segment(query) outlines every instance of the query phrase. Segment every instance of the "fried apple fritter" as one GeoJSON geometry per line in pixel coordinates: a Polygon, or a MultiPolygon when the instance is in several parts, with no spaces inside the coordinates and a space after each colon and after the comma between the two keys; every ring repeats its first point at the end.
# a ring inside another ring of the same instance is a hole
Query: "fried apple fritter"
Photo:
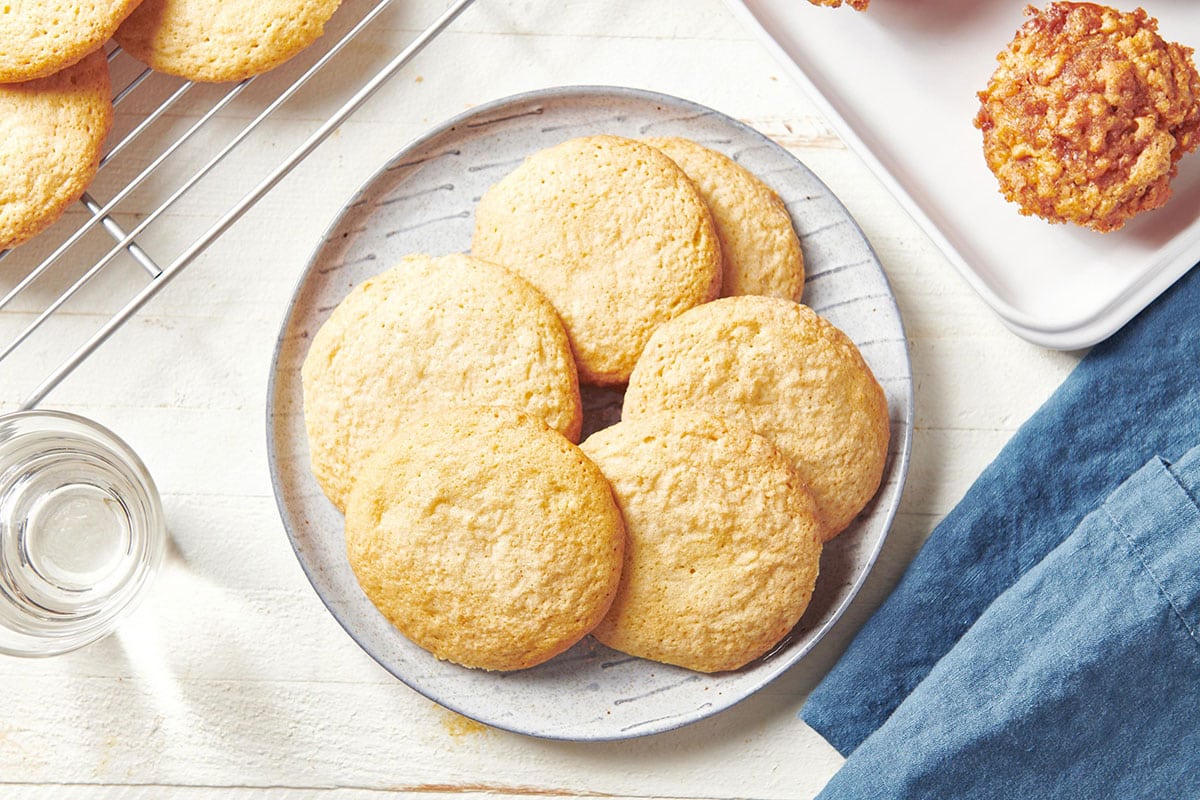
{"type": "Polygon", "coordinates": [[[865,11],[868,7],[870,0],[809,0],[813,5],[829,7],[840,7],[843,3],[859,11],[865,11]]]}
{"type": "Polygon", "coordinates": [[[982,105],[973,123],[982,131],[985,160],[999,182],[1001,193],[1026,215],[1036,215],[1054,223],[1068,222],[1103,232],[1118,230],[1134,215],[1165,204],[1180,158],[1200,145],[1200,80],[1189,47],[1166,42],[1157,34],[1157,21],[1140,8],[1128,13],[1088,2],[1052,2],[1043,10],[1026,7],[1027,19],[1009,46],[996,57],[999,64],[985,90],[977,94],[982,105]]]}

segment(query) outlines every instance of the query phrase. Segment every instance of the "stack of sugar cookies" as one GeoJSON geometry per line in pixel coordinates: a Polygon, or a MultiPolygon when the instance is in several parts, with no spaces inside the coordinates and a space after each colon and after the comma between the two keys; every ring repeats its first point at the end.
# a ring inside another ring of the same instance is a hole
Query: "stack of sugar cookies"
{"type": "Polygon", "coordinates": [[[43,3],[27,2],[4,5],[0,18],[0,251],[27,241],[54,222],[85,190],[98,168],[103,144],[113,121],[108,61],[100,48],[134,7],[137,1],[70,3],[54,0],[43,3]]]}
{"type": "Polygon", "coordinates": [[[48,227],[88,188],[99,166],[103,145],[112,123],[112,91],[104,43],[113,37],[126,51],[156,70],[198,81],[236,81],[267,70],[295,55],[318,37],[341,0],[104,0],[35,2],[26,0],[0,7],[0,251],[18,246],[48,227]]]}
{"type": "Polygon", "coordinates": [[[572,139],[534,154],[481,197],[470,255],[413,256],[353,289],[315,335],[302,369],[305,420],[314,475],[332,502],[344,511],[348,560],[367,597],[403,634],[441,659],[488,670],[522,669],[550,659],[587,635],[626,653],[705,672],[738,669],[769,651],[796,625],[812,597],[823,544],[847,527],[880,486],[890,432],[885,396],[852,341],[797,300],[805,282],[801,248],[786,208],[772,190],[728,157],[685,139],[636,140],[604,135],[572,139]],[[594,433],[581,444],[581,385],[626,387],[621,421],[594,433]]]}

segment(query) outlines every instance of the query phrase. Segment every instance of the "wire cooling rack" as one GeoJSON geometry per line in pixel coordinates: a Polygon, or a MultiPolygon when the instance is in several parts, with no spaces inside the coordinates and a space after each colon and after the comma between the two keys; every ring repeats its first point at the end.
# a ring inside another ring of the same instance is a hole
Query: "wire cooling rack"
{"type": "Polygon", "coordinates": [[[174,228],[190,202],[202,204],[213,192],[204,188],[207,181],[226,187],[247,180],[241,168],[228,168],[232,155],[263,146],[256,139],[269,119],[304,89],[324,94],[322,73],[372,24],[376,24],[393,1],[345,3],[320,40],[283,68],[233,84],[198,84],[152,72],[110,43],[108,53],[117,118],[96,178],[74,212],[26,245],[0,253],[0,313],[7,323],[0,335],[0,383],[20,382],[18,407],[31,409],[303,160],[372,95],[452,23],[475,0],[456,0],[370,78],[349,90],[349,96],[283,159],[267,163],[245,188],[242,198],[215,213],[190,215],[205,225],[184,237],[159,233],[168,223],[174,228]],[[71,314],[71,303],[89,292],[103,292],[105,313],[71,314]],[[73,316],[68,325],[49,324],[73,316]]]}

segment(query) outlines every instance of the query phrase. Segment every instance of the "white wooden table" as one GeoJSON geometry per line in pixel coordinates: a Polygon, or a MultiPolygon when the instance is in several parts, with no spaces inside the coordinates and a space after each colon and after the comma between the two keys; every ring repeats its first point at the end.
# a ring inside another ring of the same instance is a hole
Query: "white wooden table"
{"type": "MultiPolygon", "coordinates": [[[[127,439],[148,464],[163,494],[173,548],[149,596],[117,634],[80,651],[45,661],[0,657],[0,798],[192,798],[552,796],[808,798],[816,794],[840,764],[839,756],[796,716],[804,698],[895,582],[921,542],[1005,441],[1077,363],[1079,354],[1047,352],[1010,335],[719,0],[480,0],[459,21],[54,392],[43,405],[91,416],[127,439]],[[536,740],[485,728],[441,708],[398,682],[366,656],[330,617],[299,569],[277,515],[266,464],[264,422],[268,369],[275,336],[295,281],[324,229],[353,191],[402,145],[436,123],[471,106],[523,90],[563,84],[629,85],[683,96],[744,120],[778,140],[812,168],[844,202],[872,242],[893,284],[909,335],[916,393],[916,427],[907,489],[893,532],[862,593],[829,638],[784,677],[733,709],[674,732],[620,743],[576,744],[536,740]]],[[[411,0],[365,43],[365,52],[383,59],[446,6],[442,0],[411,0]]],[[[213,192],[188,213],[217,215],[232,198],[213,192]]],[[[306,120],[303,109],[271,124],[280,141],[306,120]]],[[[0,324],[13,325],[33,310],[27,306],[0,313],[0,324]]],[[[112,313],[102,296],[75,318],[112,313]]],[[[11,407],[20,398],[0,387],[0,402],[11,407]]],[[[852,13],[803,7],[796,13],[852,13]]]]}

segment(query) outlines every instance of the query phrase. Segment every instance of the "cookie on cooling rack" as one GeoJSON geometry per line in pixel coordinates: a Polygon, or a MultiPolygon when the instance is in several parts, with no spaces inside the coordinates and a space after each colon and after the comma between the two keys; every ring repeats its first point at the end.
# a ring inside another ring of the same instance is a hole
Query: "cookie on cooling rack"
{"type": "Polygon", "coordinates": [[[116,31],[115,40],[131,55],[158,71],[196,81],[211,82],[237,81],[272,69],[296,55],[322,35],[325,24],[337,9],[342,0],[157,0],[144,0],[116,31]]]}
{"type": "Polygon", "coordinates": [[[6,133],[0,137],[0,250],[8,249],[27,241],[57,220],[70,204],[79,199],[95,175],[112,118],[111,86],[107,59],[102,51],[95,51],[78,62],[50,76],[15,84],[0,84],[0,125],[6,133]]]}
{"type": "Polygon", "coordinates": [[[141,0],[85,0],[81,2],[67,2],[63,0],[49,0],[44,2],[5,3],[0,18],[0,83],[22,82],[48,76],[77,62],[103,45],[141,0]]]}
{"type": "Polygon", "coordinates": [[[767,652],[791,630],[808,606],[817,576],[822,544],[816,507],[797,471],[773,445],[747,428],[699,411],[674,411],[649,414],[620,422],[589,437],[581,446],[609,480],[625,521],[628,539],[620,585],[610,610],[593,632],[598,641],[626,653],[703,672],[735,670],[767,652]]]}
{"type": "Polygon", "coordinates": [[[89,54],[99,49],[141,0],[91,0],[87,2],[65,2],[53,0],[49,2],[24,2],[4,5],[4,13],[0,13],[0,83],[15,83],[46,77],[76,63],[89,54]]]}
{"type": "Polygon", "coordinates": [[[358,285],[335,309],[314,337],[302,367],[304,414],[314,475],[332,502],[342,510],[363,461],[391,438],[406,418],[431,407],[447,405],[507,405],[535,415],[572,440],[579,436],[582,414],[576,372],[564,329],[550,304],[526,282],[501,267],[457,253],[440,257],[410,255],[395,267],[358,285]]]}
{"type": "Polygon", "coordinates": [[[685,313],[656,330],[631,376],[623,407],[623,416],[636,419],[666,409],[702,409],[745,425],[768,439],[791,460],[814,497],[823,525],[823,539],[828,540],[846,528],[879,488],[886,460],[890,432],[886,396],[852,340],[806,306],[778,298],[742,296],[717,300],[685,313]]]}
{"type": "Polygon", "coordinates": [[[786,207],[774,191],[749,171],[726,155],[685,138],[675,137],[646,138],[646,143],[663,152],[679,165],[698,188],[712,215],[721,250],[723,269],[721,295],[726,296],[756,294],[799,300],[804,284],[804,262],[800,243],[786,207]]]}
{"type": "Polygon", "coordinates": [[[609,386],[625,382],[650,334],[659,325],[691,307],[716,297],[720,288],[720,251],[711,216],[693,183],[669,157],[646,144],[621,137],[602,135],[572,139],[538,152],[485,193],[476,210],[472,254],[512,268],[540,290],[558,310],[570,339],[582,382],[609,386]]]}
{"type": "Polygon", "coordinates": [[[974,123],[982,132],[984,158],[997,179],[1001,193],[1025,215],[1035,215],[1053,223],[1071,223],[1101,232],[1115,231],[1139,213],[1162,206],[1171,195],[1170,184],[1182,156],[1200,146],[1200,81],[1190,48],[1164,41],[1157,33],[1157,22],[1139,8],[1129,14],[1091,3],[1053,2],[1041,11],[1028,7],[1029,18],[997,59],[998,65],[985,90],[979,93],[981,105],[974,123]]]}
{"type": "Polygon", "coordinates": [[[363,468],[347,507],[346,534],[349,562],[368,599],[411,641],[442,659],[486,670],[516,670],[536,665],[567,649],[590,631],[607,611],[618,586],[625,540],[623,521],[604,476],[573,444],[535,418],[510,409],[469,407],[441,410],[409,421],[363,468]]]}

